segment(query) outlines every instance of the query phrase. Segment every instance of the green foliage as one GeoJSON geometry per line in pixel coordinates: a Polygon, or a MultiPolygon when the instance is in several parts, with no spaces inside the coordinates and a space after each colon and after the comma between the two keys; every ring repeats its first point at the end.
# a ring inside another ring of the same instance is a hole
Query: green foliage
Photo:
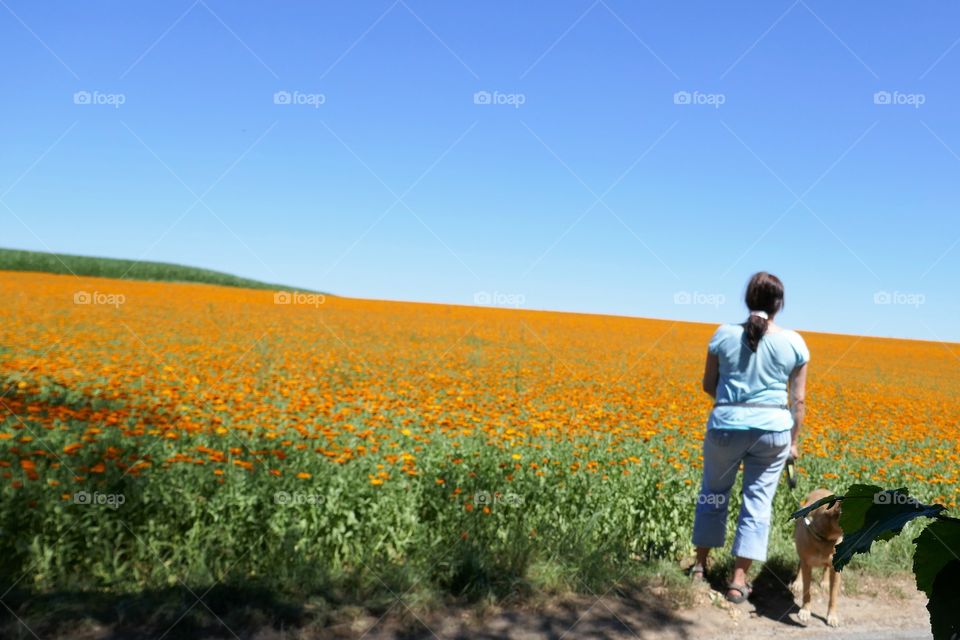
{"type": "Polygon", "coordinates": [[[919,517],[935,517],[945,509],[942,505],[924,505],[910,496],[906,489],[887,490],[871,485],[852,485],[844,498],[840,524],[845,533],[843,541],[837,546],[833,564],[837,570],[842,570],[854,553],[865,553],[869,551],[874,540],[886,541],[899,534],[907,522],[919,517]]]}
{"type": "MultiPolygon", "coordinates": [[[[452,441],[438,437],[427,443],[399,438],[387,451],[401,457],[394,463],[371,455],[339,465],[310,447],[288,447],[275,476],[264,463],[249,470],[236,464],[281,445],[262,430],[230,429],[225,434],[180,432],[181,440],[159,439],[156,434],[128,435],[107,428],[95,438],[83,437],[93,423],[67,415],[46,430],[27,413],[0,415],[0,427],[17,437],[0,440],[0,472],[8,481],[0,485],[0,574],[21,579],[17,587],[38,594],[65,590],[116,593],[206,588],[212,585],[255,586],[297,601],[317,597],[333,610],[358,605],[378,617],[403,593],[405,601],[506,599],[567,590],[601,593],[647,572],[651,562],[673,563],[688,555],[701,470],[695,459],[676,458],[678,432],[664,422],[652,438],[620,441],[598,432],[587,450],[578,442],[533,434],[520,461],[483,434],[452,441]],[[154,465],[141,475],[126,473],[119,465],[148,456],[154,465]],[[122,505],[76,501],[79,491],[94,496],[123,496],[122,505]],[[198,451],[203,446],[227,455],[217,463],[201,454],[178,460],[176,453],[198,451]],[[29,480],[19,463],[28,456],[36,462],[38,479],[29,480]],[[415,454],[416,476],[401,472],[402,454],[415,454]],[[107,458],[106,469],[93,474],[89,469],[107,458]],[[372,482],[380,472],[390,477],[380,485],[372,482]],[[66,448],[79,440],[85,446],[69,453],[66,448]]],[[[798,495],[815,487],[834,467],[834,460],[809,457],[797,492],[777,491],[774,504],[776,524],[771,533],[771,554],[793,559],[792,524],[786,520],[798,495]]],[[[31,401],[50,406],[120,408],[122,400],[30,379],[31,401]]],[[[355,431],[345,430],[330,443],[340,449],[370,444],[358,434],[378,415],[358,410],[355,431]]],[[[741,500],[739,481],[730,494],[727,541],[731,541],[741,500]]]]}
{"type": "Polygon", "coordinates": [[[914,541],[916,545],[914,560],[914,569],[918,589],[925,592],[929,599],[928,605],[935,638],[956,638],[960,631],[960,562],[957,556],[960,551],[960,521],[952,519],[941,519],[928,525],[914,541]]]}
{"type": "Polygon", "coordinates": [[[930,612],[932,631],[936,640],[944,639],[955,640],[959,637],[960,631],[960,586],[960,560],[954,559],[949,561],[937,575],[935,579],[927,607],[930,612]]]}
{"type": "Polygon", "coordinates": [[[865,528],[868,512],[874,505],[874,496],[883,491],[882,487],[873,485],[861,484],[852,484],[845,493],[840,520],[841,528],[846,532],[855,532],[865,528]]]}
{"type": "Polygon", "coordinates": [[[926,527],[914,541],[916,545],[916,552],[914,558],[914,570],[917,580],[917,587],[930,596],[936,577],[946,566],[950,561],[955,559],[951,555],[943,553],[944,548],[960,550],[960,528],[954,520],[938,520],[926,527]]]}
{"type": "Polygon", "coordinates": [[[277,290],[292,290],[291,287],[264,283],[216,271],[167,263],[80,256],[0,248],[0,271],[23,271],[136,280],[168,281],[201,283],[245,288],[277,290]]]}
{"type": "Polygon", "coordinates": [[[823,505],[830,505],[843,498],[843,496],[829,495],[814,502],[791,513],[790,518],[791,520],[803,517],[823,505]]]}
{"type": "Polygon", "coordinates": [[[901,532],[908,522],[921,517],[935,519],[914,540],[916,547],[913,563],[918,588],[927,594],[932,629],[935,640],[955,640],[960,632],[960,520],[944,516],[945,507],[938,504],[926,505],[911,497],[906,489],[886,490],[874,485],[854,484],[841,496],[828,496],[792,513],[792,519],[803,517],[822,505],[840,501],[843,505],[840,523],[845,538],[836,548],[833,560],[834,567],[840,572],[855,553],[868,553],[875,540],[890,540],[901,532]]]}

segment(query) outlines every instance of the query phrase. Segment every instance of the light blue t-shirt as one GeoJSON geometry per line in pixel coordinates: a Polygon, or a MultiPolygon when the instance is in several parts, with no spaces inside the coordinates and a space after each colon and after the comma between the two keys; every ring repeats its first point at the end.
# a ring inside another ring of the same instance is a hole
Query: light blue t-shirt
{"type": "MultiPolygon", "coordinates": [[[[788,404],[787,389],[789,376],[798,367],[808,362],[810,357],[809,351],[802,337],[794,331],[783,329],[765,334],[760,340],[756,353],[750,350],[744,336],[744,327],[738,323],[719,326],[708,344],[708,352],[719,357],[719,376],[716,395],[716,403],[752,403],[782,405],[788,404]]],[[[790,410],[778,408],[739,406],[715,406],[710,415],[707,428],[743,430],[752,428],[773,431],[790,430],[794,424],[790,410]]]]}

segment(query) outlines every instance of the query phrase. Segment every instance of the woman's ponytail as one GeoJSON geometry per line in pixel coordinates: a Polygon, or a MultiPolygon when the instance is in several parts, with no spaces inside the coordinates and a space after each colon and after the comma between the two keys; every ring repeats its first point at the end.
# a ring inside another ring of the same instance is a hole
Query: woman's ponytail
{"type": "Polygon", "coordinates": [[[775,276],[766,272],[758,272],[752,276],[748,284],[745,296],[745,302],[751,313],[745,325],[745,338],[748,346],[752,352],[756,352],[760,341],[767,331],[771,317],[782,309],[784,300],[784,290],[782,282],[775,276]]]}
{"type": "Polygon", "coordinates": [[[756,352],[760,340],[766,332],[768,327],[769,321],[768,319],[758,314],[751,314],[747,320],[745,332],[748,345],[751,351],[756,352]]]}

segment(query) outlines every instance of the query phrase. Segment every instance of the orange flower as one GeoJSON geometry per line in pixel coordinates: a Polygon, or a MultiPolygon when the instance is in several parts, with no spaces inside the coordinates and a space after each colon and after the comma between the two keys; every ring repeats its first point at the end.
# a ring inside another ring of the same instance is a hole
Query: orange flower
{"type": "MultiPolygon", "coordinates": [[[[224,466],[264,472],[265,479],[366,475],[376,487],[395,478],[415,491],[420,482],[498,488],[535,482],[553,483],[558,492],[574,485],[589,493],[603,482],[631,487],[648,482],[665,491],[693,492],[699,479],[701,447],[708,400],[699,390],[705,346],[714,326],[609,316],[326,298],[321,332],[302,304],[275,304],[272,292],[194,284],[97,280],[24,272],[0,273],[0,381],[0,395],[0,480],[5,484],[43,479],[45,485],[82,483],[106,473],[107,461],[129,476],[177,474],[207,463],[220,483],[240,482],[244,474],[225,474],[224,466]],[[124,323],[106,309],[72,303],[79,285],[91,291],[122,290],[128,299],[150,303],[124,306],[124,323]],[[59,405],[38,394],[42,388],[67,389],[85,401],[59,405]],[[250,348],[253,334],[274,337],[268,359],[250,348]],[[59,467],[58,455],[83,457],[87,453],[101,457],[59,467]],[[235,316],[238,309],[246,310],[240,323],[211,323],[212,318],[235,316]],[[63,336],[64,321],[76,329],[63,336]]],[[[841,489],[846,479],[912,488],[919,497],[955,503],[960,489],[960,409],[955,344],[803,333],[821,368],[811,373],[807,398],[809,414],[797,473],[841,489]]],[[[449,509],[479,510],[458,486],[444,496],[449,509]]]]}

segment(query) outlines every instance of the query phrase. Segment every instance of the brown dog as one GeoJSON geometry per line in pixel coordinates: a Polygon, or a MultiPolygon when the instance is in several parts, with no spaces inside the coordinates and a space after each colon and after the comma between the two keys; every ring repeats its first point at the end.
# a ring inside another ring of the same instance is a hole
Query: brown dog
{"type": "MultiPolygon", "coordinates": [[[[804,518],[797,519],[795,530],[795,543],[800,562],[798,575],[792,586],[793,593],[802,596],[802,605],[798,615],[799,621],[806,622],[810,620],[812,570],[817,567],[823,567],[824,571],[820,584],[823,589],[828,573],[830,578],[830,591],[827,618],[827,624],[833,627],[839,626],[840,622],[836,609],[840,588],[840,574],[833,568],[832,561],[836,545],[842,540],[843,532],[839,524],[841,504],[838,500],[831,506],[823,505],[812,511],[804,518]]],[[[807,497],[802,506],[808,505],[832,494],[824,489],[816,489],[807,497]]]]}

